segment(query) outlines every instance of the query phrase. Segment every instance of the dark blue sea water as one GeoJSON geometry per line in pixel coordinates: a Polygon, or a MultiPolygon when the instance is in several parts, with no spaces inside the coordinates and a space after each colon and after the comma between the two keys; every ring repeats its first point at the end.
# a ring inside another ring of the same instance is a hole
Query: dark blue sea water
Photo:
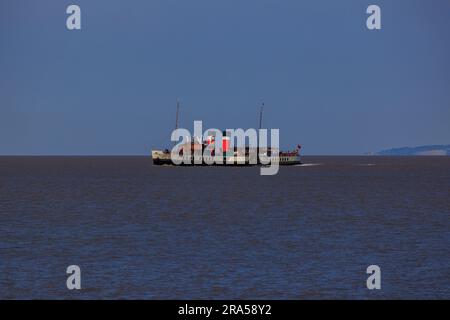
{"type": "Polygon", "coordinates": [[[36,298],[127,299],[199,298],[218,299],[313,299],[317,298],[372,299],[399,298],[450,298],[450,157],[303,157],[304,162],[316,165],[283,167],[277,176],[259,176],[259,168],[153,167],[150,157],[0,157],[0,299],[36,298]],[[66,267],[74,264],[80,266],[82,290],[69,291],[66,287],[66,267]],[[366,268],[373,263],[381,267],[381,290],[368,290],[366,268]]]}

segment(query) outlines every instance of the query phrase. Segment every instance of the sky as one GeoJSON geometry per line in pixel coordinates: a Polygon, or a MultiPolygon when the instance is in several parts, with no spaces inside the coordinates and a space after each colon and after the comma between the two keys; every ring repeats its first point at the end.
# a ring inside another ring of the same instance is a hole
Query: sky
{"type": "Polygon", "coordinates": [[[148,155],[152,148],[170,147],[170,136],[175,124],[176,98],[181,100],[180,126],[192,130],[194,120],[202,120],[204,128],[258,128],[259,105],[265,104],[263,127],[280,129],[280,145],[288,150],[301,143],[305,155],[362,154],[395,147],[450,143],[450,0],[403,0],[389,1],[369,0],[134,0],[130,1],[110,0],[38,0],[0,0],[0,155],[148,155]],[[366,9],[371,3],[381,7],[381,30],[368,30],[366,9]],[[72,3],[81,7],[81,30],[68,30],[66,9],[72,3]]]}

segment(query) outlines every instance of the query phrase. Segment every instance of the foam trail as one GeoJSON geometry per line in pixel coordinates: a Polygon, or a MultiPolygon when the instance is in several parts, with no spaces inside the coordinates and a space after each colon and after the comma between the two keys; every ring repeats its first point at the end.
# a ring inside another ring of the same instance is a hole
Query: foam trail
{"type": "Polygon", "coordinates": [[[298,164],[293,166],[305,167],[310,166],[318,166],[323,164],[321,163],[304,163],[302,164],[298,164]]]}

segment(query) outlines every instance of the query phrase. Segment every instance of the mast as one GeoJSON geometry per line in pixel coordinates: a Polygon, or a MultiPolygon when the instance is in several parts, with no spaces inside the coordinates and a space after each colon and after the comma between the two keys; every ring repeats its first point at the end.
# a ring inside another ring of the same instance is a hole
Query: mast
{"type": "Polygon", "coordinates": [[[263,128],[262,127],[262,119],[263,113],[264,103],[262,103],[260,110],[259,126],[259,129],[263,128]]]}
{"type": "Polygon", "coordinates": [[[180,104],[178,97],[177,99],[176,114],[176,118],[175,129],[178,129],[179,116],[179,112],[180,104]]]}

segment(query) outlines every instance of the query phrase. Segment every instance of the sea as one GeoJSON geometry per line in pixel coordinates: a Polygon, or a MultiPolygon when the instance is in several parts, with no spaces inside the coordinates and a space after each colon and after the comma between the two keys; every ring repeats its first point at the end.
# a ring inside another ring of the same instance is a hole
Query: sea
{"type": "Polygon", "coordinates": [[[191,167],[153,166],[150,157],[0,157],[0,299],[450,299],[450,157],[332,156],[304,156],[304,165],[284,167],[275,176],[261,176],[259,167],[191,167]],[[68,290],[68,266],[79,266],[81,289],[68,290]],[[379,267],[379,289],[368,289],[369,266],[379,267]]]}

